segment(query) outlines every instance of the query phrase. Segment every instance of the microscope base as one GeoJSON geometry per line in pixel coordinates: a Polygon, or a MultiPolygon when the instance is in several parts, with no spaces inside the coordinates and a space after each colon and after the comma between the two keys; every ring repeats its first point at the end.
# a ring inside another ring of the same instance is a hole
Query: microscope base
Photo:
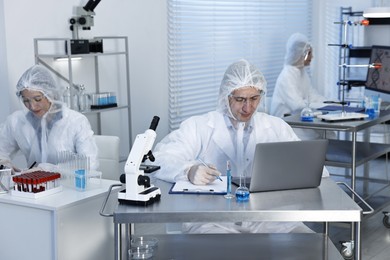
{"type": "Polygon", "coordinates": [[[152,187],[142,192],[142,197],[146,198],[144,199],[146,200],[133,200],[126,198],[126,190],[123,190],[118,193],[118,199],[119,203],[130,205],[141,206],[147,206],[152,204],[155,202],[160,201],[161,195],[160,189],[156,187],[152,187]]]}

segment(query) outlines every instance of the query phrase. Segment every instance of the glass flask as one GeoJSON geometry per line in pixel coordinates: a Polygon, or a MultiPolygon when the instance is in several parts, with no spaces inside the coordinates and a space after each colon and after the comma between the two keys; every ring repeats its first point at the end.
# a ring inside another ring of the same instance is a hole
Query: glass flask
{"type": "Polygon", "coordinates": [[[314,119],[314,113],[312,109],[308,106],[306,106],[306,107],[302,109],[301,114],[301,121],[308,122],[312,122],[314,119]]]}
{"type": "Polygon", "coordinates": [[[249,190],[246,185],[246,180],[245,175],[246,174],[242,173],[240,175],[239,187],[238,187],[235,192],[235,196],[237,201],[247,201],[249,200],[249,196],[250,194],[249,190]]]}

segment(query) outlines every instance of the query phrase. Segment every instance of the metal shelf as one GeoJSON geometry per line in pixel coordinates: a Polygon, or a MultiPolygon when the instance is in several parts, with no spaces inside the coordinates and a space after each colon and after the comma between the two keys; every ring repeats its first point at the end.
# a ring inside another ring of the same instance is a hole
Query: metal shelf
{"type": "Polygon", "coordinates": [[[154,251],[153,259],[185,259],[189,260],[202,259],[264,259],[290,259],[291,257],[297,259],[335,259],[344,260],[331,240],[326,235],[313,233],[314,234],[208,234],[186,235],[182,234],[168,235],[154,235],[153,237],[157,238],[158,244],[154,251]]]}
{"type": "Polygon", "coordinates": [[[56,75],[60,79],[64,81],[71,86],[72,92],[75,84],[75,69],[85,71],[83,66],[76,66],[71,58],[79,57],[83,58],[82,63],[85,58],[87,64],[92,64],[90,75],[84,76],[93,82],[92,91],[98,93],[101,91],[101,80],[104,79],[99,73],[110,73],[115,72],[115,69],[106,72],[99,68],[99,63],[108,62],[103,57],[112,56],[118,56],[118,70],[122,71],[118,76],[122,85],[116,87],[120,89],[124,88],[126,95],[125,101],[122,101],[120,106],[100,109],[92,109],[80,112],[86,115],[95,115],[97,118],[95,123],[97,128],[95,134],[99,135],[102,134],[102,114],[107,112],[126,111],[127,115],[128,125],[126,131],[128,131],[121,135],[129,138],[128,142],[124,140],[120,143],[122,147],[121,152],[130,150],[132,140],[131,125],[130,83],[129,68],[128,37],[124,36],[105,36],[103,37],[93,37],[90,41],[102,40],[104,47],[102,52],[93,52],[78,54],[71,54],[71,41],[74,39],[66,38],[34,38],[34,47],[35,63],[43,65],[56,75]],[[61,68],[67,72],[66,76],[61,73],[55,63],[56,58],[63,58],[65,63],[61,68]],[[123,71],[123,66],[126,68],[123,71]]]}
{"type": "Polygon", "coordinates": [[[122,105],[124,106],[110,107],[112,108],[96,109],[91,109],[84,111],[83,111],[80,113],[87,114],[94,114],[106,112],[116,110],[127,109],[130,107],[127,105],[122,105]]]}
{"type": "Polygon", "coordinates": [[[64,59],[68,58],[70,59],[74,57],[93,57],[100,56],[119,55],[126,55],[126,52],[106,52],[102,53],[97,53],[79,54],[40,54],[39,57],[42,58],[66,58],[64,59]]]}
{"type": "MultiPolygon", "coordinates": [[[[352,168],[352,141],[334,140],[330,139],[326,156],[326,160],[325,164],[329,166],[352,168]]],[[[356,166],[360,166],[389,152],[390,152],[390,145],[386,144],[373,143],[365,142],[356,142],[356,166]]]]}

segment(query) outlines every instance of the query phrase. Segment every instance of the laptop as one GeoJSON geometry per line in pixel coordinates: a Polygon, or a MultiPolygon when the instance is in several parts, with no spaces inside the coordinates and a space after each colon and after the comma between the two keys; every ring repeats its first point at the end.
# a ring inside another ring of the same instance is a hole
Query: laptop
{"type": "MultiPolygon", "coordinates": [[[[251,178],[246,179],[246,185],[251,193],[256,192],[284,190],[311,188],[317,187],[321,184],[322,173],[324,165],[328,143],[329,141],[325,139],[320,139],[316,140],[309,140],[282,142],[262,143],[256,144],[252,173],[251,178]]],[[[239,186],[239,178],[233,178],[233,184],[239,186]]]]}

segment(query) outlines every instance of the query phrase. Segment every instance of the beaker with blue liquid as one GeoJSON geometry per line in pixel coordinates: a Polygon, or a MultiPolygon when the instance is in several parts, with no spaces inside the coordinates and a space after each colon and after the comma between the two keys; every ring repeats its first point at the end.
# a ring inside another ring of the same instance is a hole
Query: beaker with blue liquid
{"type": "Polygon", "coordinates": [[[248,201],[249,199],[250,193],[248,188],[246,184],[246,181],[245,174],[241,173],[240,176],[239,183],[239,187],[236,189],[235,193],[236,201],[241,202],[248,201]]]}
{"type": "Polygon", "coordinates": [[[373,95],[368,97],[367,98],[366,96],[364,102],[366,115],[367,114],[371,120],[379,116],[380,112],[381,103],[381,99],[379,95],[373,95]]]}

